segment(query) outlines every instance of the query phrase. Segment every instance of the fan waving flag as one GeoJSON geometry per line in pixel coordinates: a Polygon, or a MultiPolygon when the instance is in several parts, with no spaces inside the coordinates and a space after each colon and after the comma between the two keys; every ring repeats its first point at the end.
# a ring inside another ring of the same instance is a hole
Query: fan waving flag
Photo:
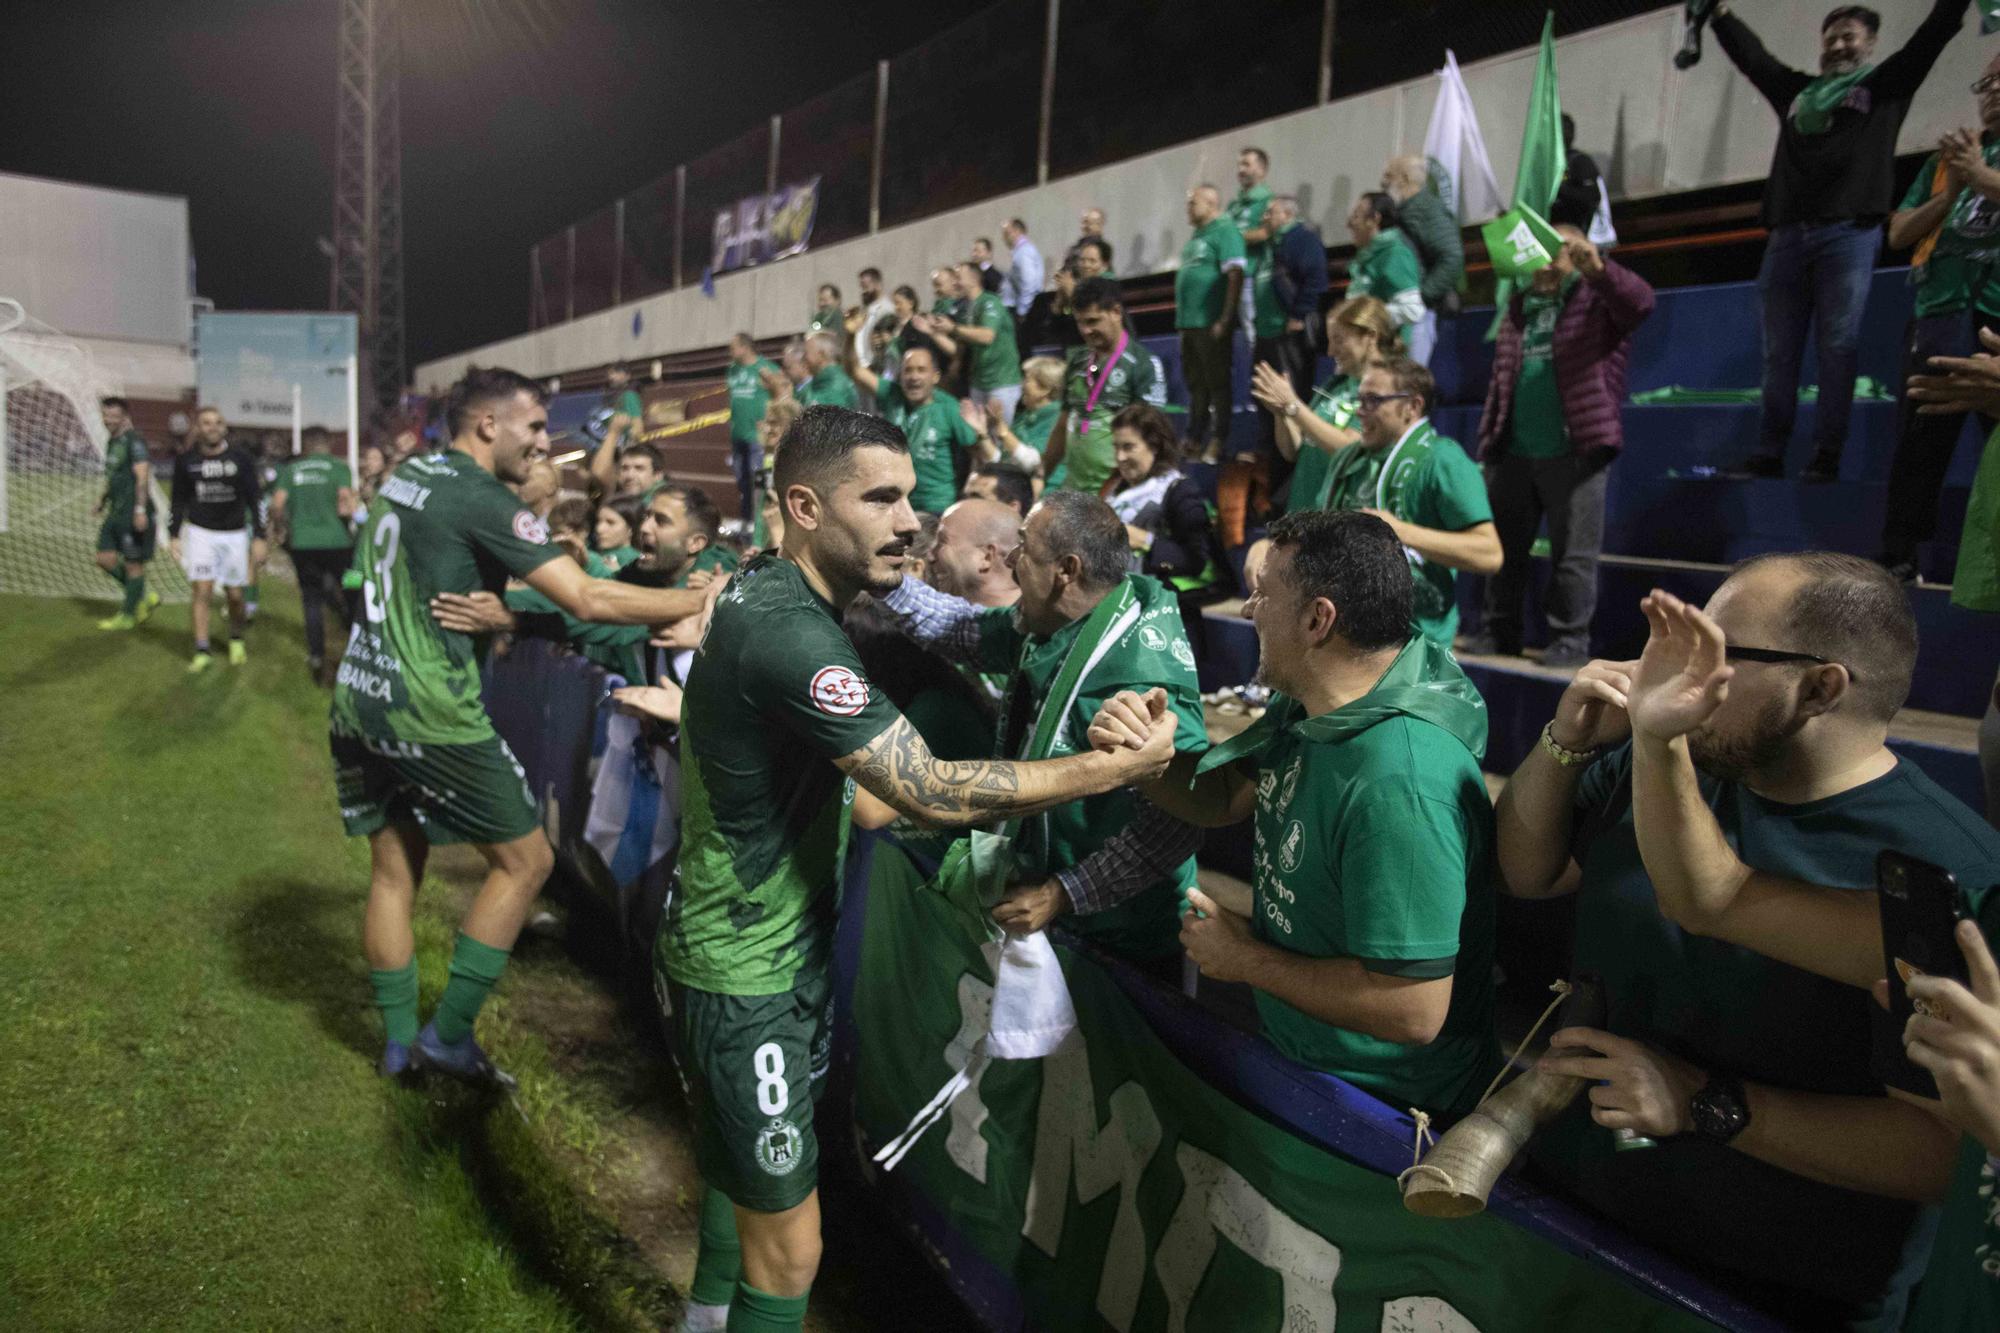
{"type": "Polygon", "coordinates": [[[1423,148],[1429,180],[1450,213],[1463,225],[1489,218],[1501,211],[1504,204],[1455,54],[1447,50],[1445,67],[1437,73],[1439,85],[1423,148]]]}
{"type": "Polygon", "coordinates": [[[1514,208],[1483,230],[1491,250],[1495,229],[1504,242],[1500,250],[1491,251],[1496,270],[1501,275],[1496,287],[1496,315],[1486,340],[1495,339],[1514,292],[1516,280],[1545,265],[1554,254],[1549,244],[1553,237],[1545,220],[1565,172],[1566,158],[1563,145],[1552,10],[1545,17],[1512,201],[1514,208]],[[1538,261],[1530,250],[1515,246],[1514,239],[1530,234],[1544,253],[1538,261]],[[1502,259],[1516,270],[1510,274],[1502,259]]]}

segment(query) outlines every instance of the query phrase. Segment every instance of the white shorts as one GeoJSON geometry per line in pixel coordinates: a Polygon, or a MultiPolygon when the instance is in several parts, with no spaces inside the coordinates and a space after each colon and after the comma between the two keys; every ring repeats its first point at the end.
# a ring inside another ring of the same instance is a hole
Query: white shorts
{"type": "Polygon", "coordinates": [[[214,583],[226,588],[246,586],[249,582],[250,539],[248,530],[219,531],[187,523],[182,536],[185,570],[190,582],[214,583]]]}

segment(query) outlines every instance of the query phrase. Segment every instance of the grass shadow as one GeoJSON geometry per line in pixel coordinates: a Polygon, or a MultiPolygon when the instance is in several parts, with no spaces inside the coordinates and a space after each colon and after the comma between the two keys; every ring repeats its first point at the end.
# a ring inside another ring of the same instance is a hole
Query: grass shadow
{"type": "Polygon", "coordinates": [[[236,974],[262,995],[310,1009],[322,1029],[342,1046],[372,1058],[379,1053],[380,1031],[367,1000],[368,984],[359,941],[360,904],[351,890],[338,890],[310,881],[284,880],[274,884],[242,885],[254,895],[229,927],[228,940],[236,974]]]}

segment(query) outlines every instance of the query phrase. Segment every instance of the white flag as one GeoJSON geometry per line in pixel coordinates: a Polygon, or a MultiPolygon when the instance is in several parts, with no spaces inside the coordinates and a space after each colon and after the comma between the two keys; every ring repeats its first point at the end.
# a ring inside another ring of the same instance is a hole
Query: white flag
{"type": "Polygon", "coordinates": [[[1438,72],[1439,86],[1424,146],[1430,180],[1451,213],[1464,225],[1491,219],[1507,207],[1496,182],[1471,101],[1453,52],[1447,51],[1445,68],[1438,72]]]}

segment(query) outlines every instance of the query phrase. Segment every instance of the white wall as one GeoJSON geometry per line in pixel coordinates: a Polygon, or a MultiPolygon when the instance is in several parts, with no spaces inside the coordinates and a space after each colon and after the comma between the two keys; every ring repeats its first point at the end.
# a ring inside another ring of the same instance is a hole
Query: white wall
{"type": "Polygon", "coordinates": [[[185,199],[127,192],[0,172],[0,295],[19,300],[33,317],[78,339],[101,339],[120,344],[153,344],[186,351],[191,335],[188,205],[185,199]]]}
{"type": "MultiPolygon", "coordinates": [[[[1052,262],[1067,248],[1085,205],[1104,208],[1119,274],[1133,275],[1172,267],[1188,231],[1180,203],[1187,188],[1206,179],[1231,194],[1236,149],[1253,141],[1271,153],[1273,189],[1299,195],[1307,217],[1335,244],[1344,239],[1344,217],[1357,193],[1376,187],[1382,165],[1392,154],[1421,147],[1437,85],[1427,77],[1237,129],[716,280],[714,299],[693,288],[666,293],[421,365],[415,373],[418,386],[448,384],[470,362],[507,365],[533,376],[717,345],[742,328],[761,338],[802,328],[819,282],[833,281],[852,296],[855,272],[871,263],[884,269],[890,286],[910,282],[929,301],[929,269],[962,256],[973,234],[998,234],[1001,220],[1019,214],[1052,262]]],[[[1775,114],[1709,37],[1703,63],[1683,73],[1670,64],[1681,39],[1679,5],[1574,35],[1557,43],[1562,103],[1578,123],[1578,144],[1603,165],[1614,198],[1629,199],[1763,178],[1778,133],[1775,114]]],[[[1536,52],[1531,48],[1463,67],[1503,194],[1511,191],[1536,52]]],[[[1980,38],[1969,20],[1942,56],[1904,124],[1900,152],[1932,145],[1947,127],[1977,123],[1968,86],[2000,44],[1980,38]]],[[[1829,0],[1754,0],[1746,16],[1775,55],[1801,68],[1817,68],[1818,24],[1829,0]]],[[[1880,51],[1900,46],[1930,5],[1902,0],[1886,12],[1880,51]]]]}

